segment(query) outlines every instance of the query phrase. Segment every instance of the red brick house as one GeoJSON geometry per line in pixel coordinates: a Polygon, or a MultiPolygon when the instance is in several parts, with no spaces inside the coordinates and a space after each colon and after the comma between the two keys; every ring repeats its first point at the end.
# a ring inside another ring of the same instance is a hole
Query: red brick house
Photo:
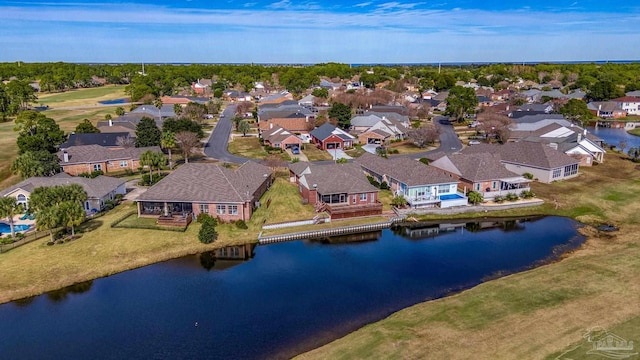
{"type": "Polygon", "coordinates": [[[290,181],[298,185],[299,192],[305,202],[315,206],[317,212],[327,211],[332,219],[337,219],[364,216],[378,215],[382,214],[382,205],[378,200],[378,189],[369,183],[359,165],[354,163],[321,165],[303,162],[289,164],[290,174],[290,181]]]}
{"type": "Polygon", "coordinates": [[[323,150],[338,149],[347,149],[352,147],[355,141],[355,137],[344,131],[328,123],[326,123],[310,132],[312,142],[319,148],[323,150]]]}
{"type": "Polygon", "coordinates": [[[68,174],[76,176],[82,173],[90,173],[94,171],[101,171],[106,174],[122,172],[126,170],[137,170],[141,167],[140,162],[140,155],[146,151],[162,152],[160,148],[156,146],[152,147],[136,148],[111,148],[93,144],[95,145],[90,145],[72,146],[62,149],[57,153],[62,171],[68,174]]]}
{"type": "Polygon", "coordinates": [[[142,194],[136,199],[139,216],[187,216],[191,214],[197,217],[200,213],[207,213],[223,221],[249,220],[255,208],[259,206],[259,200],[272,183],[272,174],[270,168],[252,161],[248,161],[237,169],[233,170],[212,163],[191,163],[181,166],[142,194]]]}

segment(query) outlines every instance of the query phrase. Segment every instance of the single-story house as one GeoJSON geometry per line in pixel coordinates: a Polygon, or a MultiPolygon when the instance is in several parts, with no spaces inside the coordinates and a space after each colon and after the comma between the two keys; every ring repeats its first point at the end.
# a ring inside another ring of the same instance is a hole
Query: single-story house
{"type": "Polygon", "coordinates": [[[630,115],[640,115],[640,97],[629,96],[625,96],[614,99],[609,100],[616,103],[617,103],[620,107],[630,115]]]}
{"type": "Polygon", "coordinates": [[[225,221],[249,220],[254,210],[260,206],[259,200],[272,184],[272,174],[270,168],[252,161],[247,161],[237,169],[232,170],[216,164],[206,163],[189,163],[181,166],[154,185],[136,199],[138,210],[138,216],[182,216],[192,214],[197,217],[200,213],[206,213],[225,221]]]}
{"type": "Polygon", "coordinates": [[[279,126],[273,126],[268,130],[263,131],[261,135],[264,141],[264,144],[272,147],[279,148],[285,150],[289,148],[296,147],[300,147],[303,141],[291,132],[286,130],[279,126]]]}
{"type": "Polygon", "coordinates": [[[458,190],[465,194],[472,190],[481,194],[485,200],[490,200],[497,196],[504,196],[510,193],[514,193],[519,195],[524,191],[530,191],[530,180],[509,170],[501,163],[499,155],[487,153],[469,154],[449,154],[439,153],[442,155],[430,162],[430,166],[440,169],[459,181],[458,186],[458,190]]]}
{"type": "Polygon", "coordinates": [[[522,138],[521,141],[539,142],[550,146],[570,156],[580,159],[580,166],[591,166],[594,162],[603,163],[606,151],[599,144],[602,140],[591,134],[586,129],[573,125],[566,127],[556,123],[553,123],[530,133],[522,138]]]}
{"type": "Polygon", "coordinates": [[[310,132],[311,140],[317,147],[323,150],[338,149],[347,149],[352,147],[355,141],[355,137],[329,123],[326,123],[310,132]]]}
{"type": "Polygon", "coordinates": [[[317,212],[327,211],[332,219],[377,215],[382,214],[382,205],[378,200],[379,189],[370,184],[358,165],[354,163],[322,165],[304,162],[289,164],[290,174],[290,181],[298,185],[299,191],[304,202],[313,205],[317,212]]]}
{"type": "Polygon", "coordinates": [[[620,107],[620,103],[612,101],[602,101],[600,102],[588,102],[587,106],[590,112],[596,116],[603,118],[614,118],[614,119],[626,117],[628,113],[620,107]]]}
{"type": "Polygon", "coordinates": [[[405,139],[409,124],[401,121],[383,116],[373,115],[368,115],[356,116],[351,119],[351,131],[358,135],[358,139],[361,144],[376,144],[387,143],[393,140],[400,140],[405,139]]]}
{"type": "Polygon", "coordinates": [[[94,171],[102,171],[106,174],[123,171],[128,169],[134,171],[140,168],[140,155],[146,151],[162,152],[158,146],[138,148],[110,148],[98,145],[81,145],[61,149],[57,154],[63,172],[72,175],[77,175],[83,173],[90,173],[94,171]]]}
{"type": "Polygon", "coordinates": [[[410,158],[398,157],[387,159],[373,154],[365,153],[355,161],[367,175],[371,177],[379,183],[386,182],[394,196],[402,195],[410,206],[414,208],[421,207],[435,207],[446,208],[456,206],[464,206],[468,204],[468,198],[462,193],[458,192],[458,180],[438,169],[428,166],[410,158]]]}
{"type": "Polygon", "coordinates": [[[511,142],[501,145],[484,144],[467,147],[460,152],[463,154],[469,154],[486,153],[499,155],[501,163],[509,170],[519,175],[530,173],[539,181],[545,183],[572,178],[578,175],[580,160],[566,154],[545,144],[534,142],[520,141],[522,142],[511,142]]]}
{"type": "Polygon", "coordinates": [[[8,196],[16,198],[17,202],[24,205],[27,210],[29,207],[29,199],[31,194],[36,188],[41,187],[64,186],[74,184],[81,185],[87,193],[87,199],[83,205],[85,212],[89,213],[99,211],[103,209],[106,201],[115,199],[116,195],[123,195],[126,193],[125,180],[106,176],[99,176],[95,178],[75,177],[69,175],[65,173],[59,173],[54,176],[48,177],[32,177],[27,179],[0,192],[0,196],[6,197],[8,196]]]}
{"type": "MultiPolygon", "coordinates": [[[[118,138],[122,138],[131,137],[129,132],[108,132],[102,133],[70,133],[66,142],[60,145],[60,148],[68,148],[73,146],[90,145],[98,145],[111,148],[122,148],[122,145],[117,142],[119,142],[118,138]]],[[[134,141],[135,137],[133,137],[134,141]]]]}

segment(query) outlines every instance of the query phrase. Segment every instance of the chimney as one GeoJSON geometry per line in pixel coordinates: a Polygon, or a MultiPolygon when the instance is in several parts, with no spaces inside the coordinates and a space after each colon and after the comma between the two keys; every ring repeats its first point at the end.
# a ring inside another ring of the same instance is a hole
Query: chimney
{"type": "Polygon", "coordinates": [[[69,155],[66,150],[63,150],[63,162],[69,162],[69,155]]]}
{"type": "Polygon", "coordinates": [[[577,135],[577,143],[580,143],[582,139],[582,135],[583,134],[579,133],[577,135]]]}
{"type": "Polygon", "coordinates": [[[273,123],[269,123],[269,129],[272,129],[273,127],[273,123]]]}
{"type": "Polygon", "coordinates": [[[110,118],[108,121],[108,123],[109,127],[113,126],[113,122],[110,118]]]}
{"type": "Polygon", "coordinates": [[[598,106],[598,111],[600,111],[602,106],[600,103],[598,106]]]}
{"type": "Polygon", "coordinates": [[[550,143],[548,146],[556,150],[558,149],[558,144],[556,143],[550,143]]]}

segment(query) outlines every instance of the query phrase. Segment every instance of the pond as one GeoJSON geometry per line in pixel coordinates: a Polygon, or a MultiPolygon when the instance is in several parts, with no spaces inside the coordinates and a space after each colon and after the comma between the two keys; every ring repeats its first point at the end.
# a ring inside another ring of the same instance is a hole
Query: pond
{"type": "Polygon", "coordinates": [[[625,141],[627,143],[627,147],[625,149],[625,153],[628,153],[628,150],[633,147],[640,147],[640,137],[629,134],[626,130],[618,128],[609,128],[601,127],[595,128],[590,126],[588,129],[590,133],[602,139],[606,144],[610,146],[614,146],[619,149],[619,145],[621,141],[625,141]]]}
{"type": "Polygon", "coordinates": [[[547,217],[535,219],[438,224],[310,241],[298,241],[255,247],[236,247],[160,263],[0,306],[1,359],[126,359],[130,358],[185,359],[242,359],[287,358],[322,345],[410,305],[445,296],[476,285],[489,279],[530,268],[556,259],[563,253],[580,245],[584,239],[577,233],[578,224],[568,218],[547,217]]]}
{"type": "Polygon", "coordinates": [[[127,104],[130,100],[127,98],[118,98],[120,99],[116,99],[100,101],[97,103],[104,105],[127,104]]]}

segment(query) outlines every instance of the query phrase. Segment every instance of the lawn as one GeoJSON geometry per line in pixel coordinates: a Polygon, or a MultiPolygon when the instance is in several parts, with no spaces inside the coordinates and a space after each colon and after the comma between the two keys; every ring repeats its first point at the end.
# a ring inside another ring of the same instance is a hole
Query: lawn
{"type": "Polygon", "coordinates": [[[305,143],[303,152],[307,157],[310,162],[316,161],[331,160],[333,159],[331,155],[326,151],[319,149],[313,144],[309,143],[311,144],[306,144],[305,143]]]}
{"type": "Polygon", "coordinates": [[[581,175],[576,179],[550,184],[533,183],[533,191],[548,203],[532,211],[573,217],[588,224],[612,223],[620,227],[620,232],[600,233],[592,227],[585,227],[579,230],[589,238],[582,247],[558,262],[484,283],[459,294],[409,307],[381,321],[367,326],[339,340],[300,356],[304,359],[422,358],[455,359],[511,359],[552,358],[568,350],[573,358],[585,358],[585,352],[570,353],[574,346],[585,344],[582,336],[589,327],[602,326],[629,340],[640,340],[640,282],[636,281],[640,274],[640,240],[637,235],[640,231],[640,183],[635,164],[609,152],[603,164],[588,168],[581,168],[581,175]]]}
{"type": "Polygon", "coordinates": [[[637,129],[628,130],[627,132],[632,135],[636,136],[640,136],[640,128],[635,128],[637,129]]]}
{"type": "MultiPolygon", "coordinates": [[[[258,137],[235,137],[230,140],[228,147],[228,151],[233,154],[250,158],[262,160],[270,155],[260,143],[258,137]]],[[[275,152],[271,152],[280,156],[283,161],[289,161],[290,159],[289,155],[285,152],[275,152]]]]}
{"type": "Polygon", "coordinates": [[[434,146],[429,146],[422,148],[419,147],[410,141],[406,140],[399,142],[391,143],[388,147],[389,150],[393,149],[398,150],[399,154],[409,154],[427,151],[431,150],[435,148],[434,146]]]}
{"type": "Polygon", "coordinates": [[[97,105],[99,101],[118,99],[127,97],[124,91],[125,86],[121,85],[109,85],[100,87],[74,90],[58,93],[44,93],[38,95],[38,103],[42,105],[47,105],[54,108],[63,107],[97,105]]]}

